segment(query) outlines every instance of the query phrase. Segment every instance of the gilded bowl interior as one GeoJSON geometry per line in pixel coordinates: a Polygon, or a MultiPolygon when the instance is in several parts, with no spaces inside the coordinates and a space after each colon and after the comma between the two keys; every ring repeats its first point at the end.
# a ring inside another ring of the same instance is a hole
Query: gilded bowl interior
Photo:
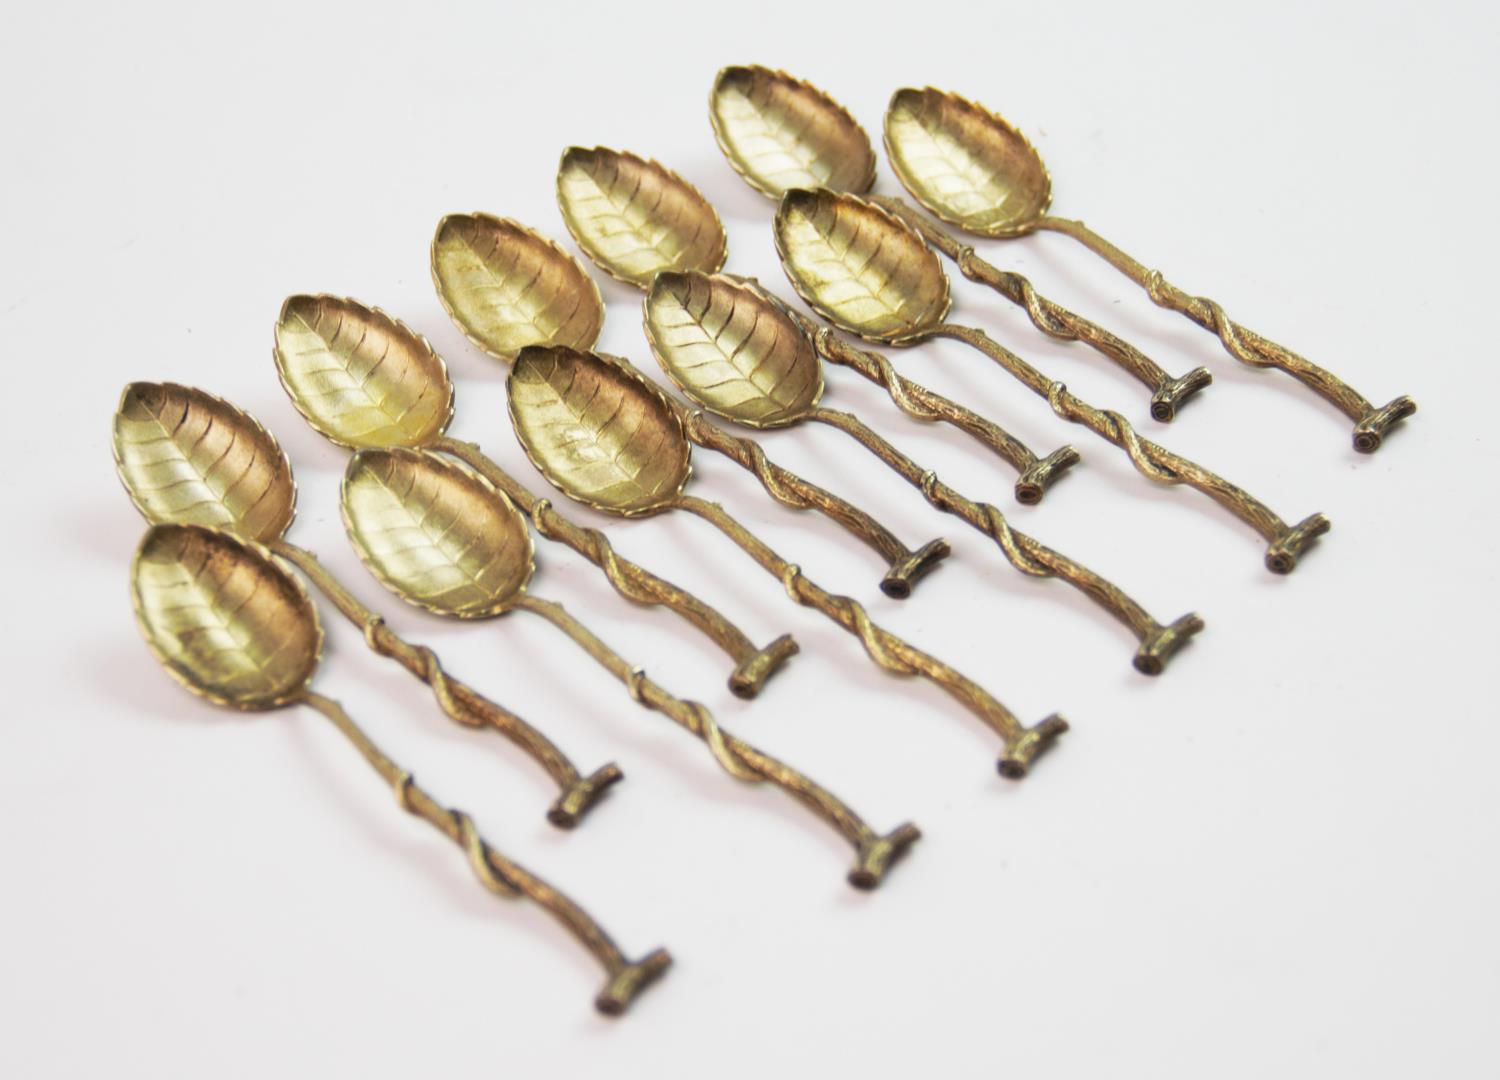
{"type": "Polygon", "coordinates": [[[527,585],[533,569],[532,542],[526,520],[501,492],[466,467],[428,452],[399,449],[360,451],[348,464],[342,490],[342,509],[346,530],[362,561],[389,590],[411,603],[443,615],[472,619],[501,613],[527,585]]]}
{"type": "Polygon", "coordinates": [[[867,133],[842,106],[820,89],[780,71],[758,66],[736,66],[723,69],[716,79],[710,98],[710,117],[718,143],[733,167],[756,189],[776,199],[789,189],[826,187],[835,190],[863,193],[870,189],[875,179],[876,159],[867,133]]]}
{"type": "Polygon", "coordinates": [[[153,524],[192,524],[228,530],[255,542],[270,543],[283,536],[295,512],[295,487],[288,459],[276,440],[249,414],[202,390],[171,383],[134,382],[125,387],[113,420],[112,446],[119,474],[135,506],[153,524]]]}
{"type": "Polygon", "coordinates": [[[417,447],[443,434],[453,414],[453,389],[445,364],[423,337],[385,312],[350,299],[323,295],[293,295],[284,302],[275,330],[275,357],[281,381],[297,408],[316,430],[338,444],[354,448],[417,447]]]}
{"type": "Polygon", "coordinates": [[[885,117],[885,144],[895,174],[916,199],[943,219],[975,234],[997,237],[1017,236],[1027,232],[1049,207],[1051,194],[1050,177],[1039,155],[1022,134],[1002,118],[957,95],[931,89],[900,89],[892,98],[885,117]]]}
{"type": "Polygon", "coordinates": [[[558,344],[585,349],[593,346],[603,325],[604,307],[596,284],[575,259],[555,243],[515,221],[478,213],[449,215],[440,222],[431,245],[431,271],[438,294],[449,315],[471,341],[488,354],[509,364],[528,344],[558,344]]]}
{"type": "Polygon", "coordinates": [[[587,149],[572,146],[562,156],[557,177],[557,201],[568,230],[589,258],[611,275],[643,289],[659,271],[697,269],[713,273],[722,267],[727,254],[727,238],[716,212],[699,191],[680,176],[656,162],[601,147],[587,149]]]}
{"type": "Polygon", "coordinates": [[[665,510],[690,477],[690,447],[678,415],[661,390],[621,362],[601,355],[558,346],[534,346],[523,351],[512,368],[507,385],[510,412],[518,439],[537,468],[559,489],[584,504],[627,517],[665,510]]]}
{"type": "Polygon", "coordinates": [[[912,228],[881,208],[853,195],[823,190],[794,189],[783,196],[776,215],[775,240],[784,270],[799,295],[838,327],[874,341],[902,343],[918,339],[941,323],[949,308],[948,279],[936,255],[912,228]]]}
{"type": "Polygon", "coordinates": [[[658,274],[644,303],[645,330],[653,352],[666,374],[691,400],[713,413],[753,428],[781,427],[799,421],[816,408],[823,389],[822,365],[811,341],[783,309],[751,285],[729,277],[692,272],[658,274]]]}
{"type": "Polygon", "coordinates": [[[304,694],[320,660],[322,633],[313,605],[301,585],[264,550],[229,533],[194,525],[153,525],[141,543],[132,567],[132,589],[137,621],[153,653],[179,682],[216,703],[247,710],[271,709],[297,700],[304,694]]]}

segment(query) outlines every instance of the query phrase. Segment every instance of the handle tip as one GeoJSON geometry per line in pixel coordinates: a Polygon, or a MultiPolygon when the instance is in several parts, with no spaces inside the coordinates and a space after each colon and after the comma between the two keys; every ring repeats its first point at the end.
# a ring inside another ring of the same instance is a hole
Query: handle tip
{"type": "Polygon", "coordinates": [[[1379,449],[1388,430],[1417,411],[1417,404],[1408,396],[1402,395],[1381,408],[1372,410],[1359,420],[1354,429],[1353,446],[1357,452],[1369,454],[1379,449]]]}
{"type": "Polygon", "coordinates": [[[1152,418],[1158,422],[1167,423],[1174,419],[1177,412],[1187,400],[1211,384],[1213,380],[1211,372],[1204,367],[1200,366],[1179,377],[1167,381],[1152,396],[1150,410],[1152,418]]]}
{"type": "Polygon", "coordinates": [[[847,876],[849,883],[856,888],[868,891],[878,887],[890,866],[900,859],[921,836],[921,832],[914,824],[906,823],[893,830],[885,836],[877,838],[861,846],[856,865],[847,876]]]}
{"type": "Polygon", "coordinates": [[[740,663],[731,675],[728,684],[731,692],[740,698],[750,700],[757,697],[764,685],[800,648],[791,634],[784,634],[740,663]]]}
{"type": "Polygon", "coordinates": [[[1143,674],[1154,676],[1161,674],[1172,656],[1195,635],[1204,628],[1204,621],[1195,613],[1189,613],[1167,626],[1158,625],[1144,638],[1133,661],[1135,668],[1143,674]]]}
{"type": "Polygon", "coordinates": [[[595,999],[596,1009],[602,1014],[613,1017],[622,1015],[637,995],[661,977],[672,964],[672,956],[664,949],[656,949],[641,960],[628,964],[613,974],[605,987],[595,999]]]}
{"type": "Polygon", "coordinates": [[[558,828],[573,829],[610,787],[624,778],[624,773],[615,763],[609,763],[587,777],[581,778],[568,787],[550,807],[547,816],[548,821],[558,828]]]}
{"type": "Polygon", "coordinates": [[[1025,505],[1036,505],[1040,503],[1045,493],[1064,472],[1082,459],[1080,453],[1070,445],[1066,445],[1044,458],[1037,461],[1022,472],[1016,482],[1014,491],[1017,501],[1025,505]]]}
{"type": "Polygon", "coordinates": [[[1007,745],[1004,753],[997,764],[999,774],[1007,779],[1019,780],[1027,776],[1036,758],[1052,747],[1058,737],[1069,730],[1069,723],[1059,714],[1052,714],[1033,727],[1025,729],[1021,736],[1007,745]]]}
{"type": "Polygon", "coordinates": [[[1295,569],[1300,556],[1316,539],[1331,529],[1331,521],[1320,512],[1309,516],[1296,525],[1284,529],[1268,547],[1264,563],[1271,572],[1284,575],[1295,569]]]}
{"type": "Polygon", "coordinates": [[[894,599],[907,599],[911,594],[917,582],[929,573],[952,552],[947,540],[939,538],[930,542],[891,566],[881,583],[880,588],[885,595],[894,599]]]}

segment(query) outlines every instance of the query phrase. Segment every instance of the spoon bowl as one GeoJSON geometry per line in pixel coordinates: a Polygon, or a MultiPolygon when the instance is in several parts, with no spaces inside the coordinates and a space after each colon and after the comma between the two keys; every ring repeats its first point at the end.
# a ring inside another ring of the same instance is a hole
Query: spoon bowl
{"type": "Polygon", "coordinates": [[[363,450],[352,456],[343,481],[341,508],[346,529],[358,554],[371,573],[397,595],[436,614],[466,619],[490,617],[506,610],[526,586],[535,568],[532,541],[525,519],[504,494],[464,466],[427,453],[399,448],[384,450],[363,450]]]}
{"type": "Polygon", "coordinates": [[[139,547],[132,568],[132,594],[137,621],[151,651],[173,677],[191,691],[219,705],[247,711],[265,711],[302,701],[320,661],[323,634],[314,606],[299,581],[276,564],[268,550],[253,542],[196,524],[153,525],[139,547]]]}
{"type": "Polygon", "coordinates": [[[786,273],[797,293],[813,308],[842,329],[870,340],[898,346],[922,341],[941,325],[951,305],[948,279],[936,255],[913,230],[884,209],[855,196],[823,189],[794,189],[782,195],[775,220],[775,243],[786,273]]]}
{"type": "Polygon", "coordinates": [[[517,436],[530,459],[549,481],[589,507],[627,517],[650,515],[670,508],[691,477],[690,444],[679,414],[662,392],[622,361],[561,346],[530,346],[519,355],[507,379],[509,411],[517,436]]]}
{"type": "Polygon", "coordinates": [[[750,284],[717,274],[666,272],[657,274],[644,304],[644,328],[651,347],[665,373],[691,400],[715,414],[753,429],[783,428],[808,417],[817,407],[824,389],[822,363],[812,342],[780,306],[750,284]]]}
{"type": "Polygon", "coordinates": [[[868,136],[847,110],[818,88],[781,71],[758,66],[730,66],[718,72],[710,97],[710,118],[718,144],[733,168],[753,187],[775,199],[789,189],[823,187],[860,193],[870,190],[875,180],[876,160],[868,136]]]}
{"type": "Polygon", "coordinates": [[[295,516],[296,491],[290,464],[282,448],[261,424],[226,401],[204,391],[172,383],[133,382],[124,388],[114,419],[111,443],[118,473],[132,502],[148,521],[224,529],[256,542],[270,544],[282,538],[295,516]]]}
{"type": "Polygon", "coordinates": [[[558,204],[568,230],[582,249],[612,276],[640,288],[647,288],[655,274],[664,270],[698,269],[713,272],[721,269],[727,254],[727,238],[716,211],[693,185],[655,161],[601,147],[590,149],[570,146],[562,156],[556,180],[558,204]],[[641,211],[641,206],[651,206],[649,220],[641,211]]]}
{"type": "Polygon", "coordinates": [[[349,299],[325,295],[295,295],[285,300],[275,327],[275,359],[280,380],[296,408],[320,434],[337,444],[354,449],[425,445],[443,434],[453,416],[454,394],[445,364],[427,341],[384,312],[349,299]]]}
{"type": "Polygon", "coordinates": [[[897,176],[917,200],[942,219],[976,234],[999,238],[1019,237],[1033,231],[1051,203],[1051,179],[1039,154],[1023,134],[1004,119],[959,96],[932,89],[900,89],[893,95],[886,114],[884,136],[888,158],[897,176]]]}
{"type": "Polygon", "coordinates": [[[479,349],[508,364],[526,345],[558,343],[589,349],[597,338],[604,320],[603,302],[594,280],[554,242],[513,221],[482,213],[448,215],[440,221],[430,248],[431,270],[438,296],[451,318],[479,349]]]}

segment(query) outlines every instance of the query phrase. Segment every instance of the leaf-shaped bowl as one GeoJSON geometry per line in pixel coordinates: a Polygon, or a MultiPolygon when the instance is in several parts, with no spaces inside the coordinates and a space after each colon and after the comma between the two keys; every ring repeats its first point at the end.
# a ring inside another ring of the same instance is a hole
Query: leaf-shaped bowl
{"type": "Polygon", "coordinates": [[[727,258],[727,239],[717,212],[693,185],[655,161],[601,147],[590,149],[571,147],[563,153],[557,176],[557,199],[565,224],[577,243],[594,262],[616,278],[644,289],[659,271],[693,269],[717,272],[727,258]]]}
{"type": "Polygon", "coordinates": [[[269,543],[281,538],[294,517],[296,493],[289,462],[279,444],[254,418],[214,395],[178,384],[135,382],[125,387],[113,420],[112,448],[119,476],[136,508],[152,523],[190,524],[230,530],[250,540],[269,543]]]}
{"type": "Polygon", "coordinates": [[[854,195],[824,190],[794,189],[783,194],[775,220],[775,242],[785,271],[797,293],[811,306],[841,328],[872,340],[900,344],[919,339],[945,317],[950,305],[948,279],[936,255],[912,228],[880,207],[854,195]]]}
{"type": "Polygon", "coordinates": [[[897,90],[890,101],[884,123],[884,143],[895,174],[914,197],[940,218],[971,232],[990,237],[1013,237],[1029,233],[1051,203],[1051,180],[1043,161],[1028,139],[1004,119],[959,96],[930,88],[897,90]]]}
{"type": "Polygon", "coordinates": [[[628,517],[647,515],[665,509],[685,485],[691,473],[690,446],[680,419],[664,393],[627,365],[613,358],[560,346],[533,346],[522,351],[507,379],[509,409],[515,431],[527,455],[549,481],[575,499],[594,508],[628,517]]]}
{"type": "Polygon", "coordinates": [[[719,71],[710,96],[710,117],[717,142],[734,169],[756,189],[776,199],[789,189],[824,187],[863,194],[873,186],[877,162],[867,134],[847,110],[819,88],[781,71],[758,66],[731,66],[719,71]]]}
{"type": "Polygon", "coordinates": [[[174,678],[190,690],[218,704],[245,710],[269,710],[300,699],[318,665],[323,635],[314,606],[299,582],[276,563],[266,549],[225,532],[194,525],[158,524],[147,531],[132,565],[132,595],[137,621],[151,651],[174,678]]]}
{"type": "Polygon", "coordinates": [[[477,619],[501,613],[525,587],[533,571],[533,548],[527,524],[514,505],[488,482],[460,464],[429,453],[402,448],[361,451],[350,460],[343,483],[341,508],[346,530],[362,562],[387,588],[412,604],[443,615],[477,619]]]}
{"type": "Polygon", "coordinates": [[[293,295],[284,302],[276,324],[274,354],[280,379],[297,409],[317,431],[337,444],[356,449],[423,445],[443,433],[453,415],[453,388],[444,363],[424,337],[384,312],[351,299],[322,295],[293,295]]]}
{"type": "Polygon", "coordinates": [[[553,241],[512,220],[478,213],[448,215],[440,221],[431,245],[431,273],[440,299],[451,318],[479,349],[506,363],[513,361],[522,348],[534,344],[561,344],[582,349],[592,348],[603,326],[604,308],[597,284],[575,259],[553,241]]]}
{"type": "Polygon", "coordinates": [[[752,428],[776,428],[799,421],[817,406],[824,387],[821,363],[812,343],[781,307],[748,283],[722,275],[693,272],[663,272],[655,278],[644,305],[645,332],[653,352],[664,371],[686,396],[709,411],[752,428]]]}

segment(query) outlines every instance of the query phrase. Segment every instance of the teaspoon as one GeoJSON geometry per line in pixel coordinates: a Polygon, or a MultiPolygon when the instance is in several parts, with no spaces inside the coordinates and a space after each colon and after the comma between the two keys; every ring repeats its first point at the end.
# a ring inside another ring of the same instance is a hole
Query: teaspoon
{"type": "Polygon", "coordinates": [[[432,649],[405,641],[337,581],[312,552],[294,545],[284,538],[295,514],[296,489],[288,458],[274,437],[253,417],[224,400],[200,390],[171,383],[134,382],[126,386],[114,417],[112,444],[118,472],[135,507],[153,524],[193,524],[226,530],[261,545],[299,569],[361,632],[370,649],[394,660],[431,687],[444,714],[466,727],[490,726],[535,758],[562,791],[547,813],[549,822],[571,829],[623,772],[612,762],[585,778],[560,749],[532,725],[446,673],[432,649]]]}
{"type": "Polygon", "coordinates": [[[1415,401],[1404,395],[1378,408],[1333,374],[1230,320],[1217,302],[1183,291],[1085,226],[1083,222],[1050,216],[1051,180],[1039,154],[1019,131],[997,115],[957,95],[933,89],[904,89],[893,94],[885,117],[885,144],[894,172],[911,194],[941,219],[981,236],[1009,239],[1041,230],[1063,233],[1080,242],[1139,285],[1156,305],[1179,313],[1218,336],[1228,353],[1250,366],[1277,368],[1292,376],[1354,420],[1353,443],[1357,451],[1370,454],[1379,448],[1387,430],[1416,411],[1415,401]]]}
{"type": "MultiPolygon", "coordinates": [[[[867,135],[851,114],[827,93],[784,72],[757,66],[734,66],[720,71],[710,97],[710,117],[717,141],[733,168],[753,187],[775,199],[794,188],[823,188],[867,196],[875,182],[876,158],[867,135]]],[[[995,267],[898,198],[869,196],[920,229],[937,250],[953,259],[967,278],[993,289],[1023,309],[1036,327],[1052,338],[1085,342],[1152,390],[1151,414],[1157,421],[1168,422],[1187,399],[1211,383],[1212,376],[1203,366],[1175,378],[1125,340],[1042,296],[1024,276],[995,267]]]]}
{"type": "Polygon", "coordinates": [[[795,770],[724,731],[704,705],[674,697],[617,654],[557,604],[526,592],[534,567],[532,543],[525,519],[504,494],[467,467],[423,451],[396,448],[358,451],[351,460],[343,484],[342,509],[347,532],[362,561],[387,588],[410,603],[444,616],[474,620],[525,610],[555,625],[626,686],[631,697],[644,707],[663,714],[705,742],[719,765],[737,780],[777,785],[834,827],[856,850],[857,860],[847,879],[858,888],[874,889],[886,870],[920,835],[914,825],[902,825],[885,837],[877,834],[840,800],[795,770]]]}
{"type": "Polygon", "coordinates": [[[1325,516],[1316,513],[1291,526],[1238,487],[1152,442],[1140,438],[1121,414],[1096,409],[976,328],[945,322],[951,303],[946,275],[938,259],[916,231],[882,207],[848,194],[797,189],[784,194],[776,218],[776,244],[785,270],[798,294],[830,322],[865,339],[901,346],[940,336],[960,340],[984,354],[1046,400],[1060,417],[1084,426],[1127,453],[1136,469],[1157,482],[1195,487],[1256,530],[1268,543],[1264,564],[1274,573],[1290,573],[1304,550],[1331,526],[1325,516]]]}
{"type": "MultiPolygon", "coordinates": [[[[587,150],[575,147],[565,151],[558,175],[558,199],[565,223],[579,245],[594,262],[617,279],[647,290],[657,273],[672,271],[719,272],[725,260],[727,237],[717,213],[695,186],[659,163],[600,147],[587,150]]],[[[1048,487],[1080,458],[1076,450],[1068,445],[1041,459],[1013,436],[945,398],[900,378],[887,364],[884,369],[855,362],[856,370],[884,387],[900,408],[921,420],[944,420],[968,432],[1010,463],[1019,473],[1015,489],[1017,500],[1029,505],[1039,503],[1048,487]]],[[[828,349],[824,358],[839,364],[847,358],[843,352],[828,349]]],[[[578,348],[588,348],[586,343],[559,341],[578,348]]]]}
{"type": "Polygon", "coordinates": [[[426,339],[386,313],[351,300],[328,296],[296,295],[285,300],[276,327],[275,359],[282,383],[298,410],[312,427],[335,444],[353,449],[401,446],[433,449],[467,462],[523,509],[543,538],[566,544],[601,569],[617,592],[635,603],[667,606],[715,642],[737,663],[728,684],[737,697],[752,698],[798,647],[788,634],[759,649],[726,617],[685,591],[616,554],[604,533],[573,523],[489,459],[478,446],[446,435],[453,408],[453,388],[445,365],[426,339]]]}
{"type": "MultiPolygon", "coordinates": [[[[969,678],[874,624],[858,602],[826,592],[746,529],[719,505],[687,495],[683,490],[690,476],[690,447],[679,411],[660,389],[625,360],[560,346],[528,346],[517,356],[506,383],[515,433],[530,458],[548,480],[575,500],[599,510],[625,517],[646,516],[678,508],[708,520],[777,579],[796,603],[813,608],[859,638],[871,660],[891,673],[925,677],[973,713],[1000,737],[1005,747],[997,767],[1002,775],[1017,780],[1068,725],[1059,715],[1050,716],[1034,727],[1025,729],[1011,712],[969,678]]],[[[1158,645],[1168,653],[1175,645],[1165,634],[1158,645]]]]}
{"type": "MultiPolygon", "coordinates": [[[[482,351],[506,364],[526,345],[550,343],[588,350],[596,341],[604,320],[604,305],[596,284],[572,256],[550,240],[515,221],[480,213],[448,216],[440,222],[431,247],[432,276],[443,305],[462,330],[482,351]],[[548,316],[554,311],[570,313],[564,321],[548,316]]],[[[769,460],[757,442],[736,436],[701,417],[691,417],[684,411],[688,434],[698,445],[722,454],[753,474],[772,498],[794,509],[816,509],[881,555],[889,567],[880,585],[884,594],[900,600],[909,597],[916,583],[950,553],[946,541],[939,539],[912,550],[868,514],[769,460]]],[[[693,246],[705,246],[704,231],[692,232],[693,246]]],[[[722,263],[722,254],[705,256],[722,263]]]]}
{"type": "Polygon", "coordinates": [[[606,932],[573,901],[494,849],[481,837],[468,813],[444,807],[374,744],[338,703],[312,690],[310,684],[319,664],[323,634],[314,607],[299,582],[279,566],[269,548],[199,525],[152,525],[141,544],[132,565],[132,594],[138,624],[154,656],[181,685],[216,704],[244,711],[266,711],[299,704],[308,705],[332,722],[394,791],[401,808],[428,822],[462,849],[482,886],[498,896],[529,898],[561,923],[600,963],[609,978],[595,1000],[596,1009],[611,1016],[621,1014],[639,992],[664,973],[672,959],[662,948],[629,962],[606,932]]]}

